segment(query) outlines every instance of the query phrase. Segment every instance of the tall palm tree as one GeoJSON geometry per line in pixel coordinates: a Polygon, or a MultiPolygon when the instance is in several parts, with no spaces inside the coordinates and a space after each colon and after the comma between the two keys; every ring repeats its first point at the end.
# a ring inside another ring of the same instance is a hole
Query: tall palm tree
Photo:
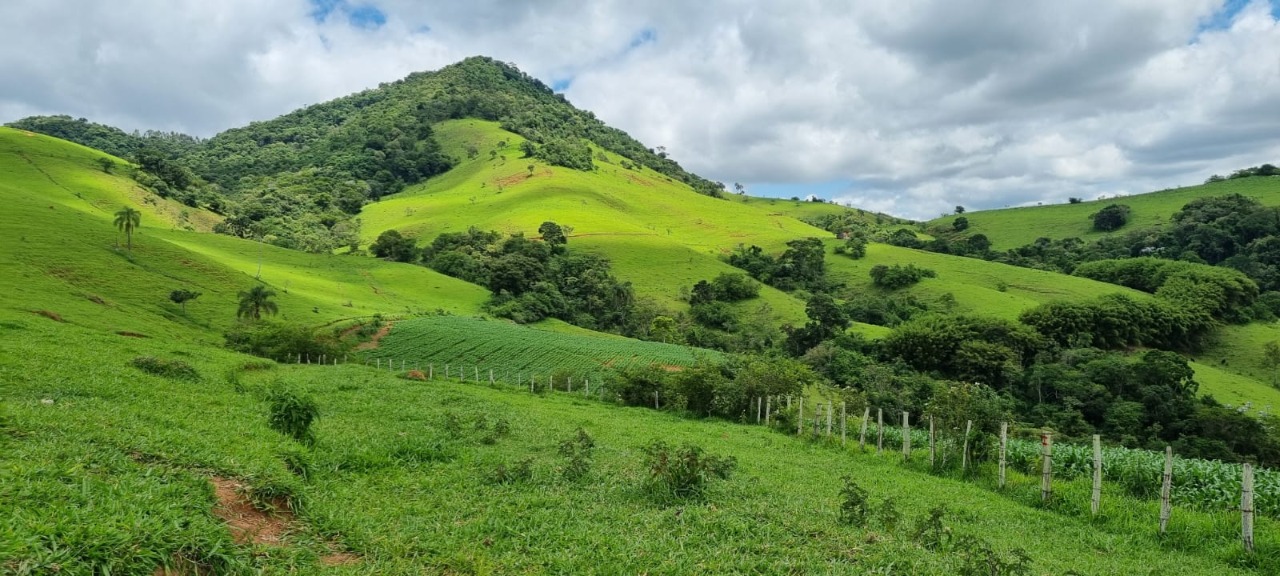
{"type": "Polygon", "coordinates": [[[240,300],[237,318],[246,318],[254,320],[259,320],[262,314],[273,315],[279,312],[276,303],[270,300],[277,294],[261,285],[257,285],[247,291],[241,291],[238,295],[240,300]]]}
{"type": "Polygon", "coordinates": [[[131,252],[131,236],[133,231],[140,226],[140,212],[127,205],[119,211],[115,213],[114,225],[120,230],[126,233],[128,240],[127,247],[131,252]]]}

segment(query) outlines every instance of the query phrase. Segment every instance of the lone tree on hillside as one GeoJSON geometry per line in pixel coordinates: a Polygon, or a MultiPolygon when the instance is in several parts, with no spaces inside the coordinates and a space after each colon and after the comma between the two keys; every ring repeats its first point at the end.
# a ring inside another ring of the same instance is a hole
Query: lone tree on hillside
{"type": "Polygon", "coordinates": [[[1096,230],[1107,232],[1116,230],[1124,226],[1128,221],[1130,210],[1129,206],[1121,204],[1111,204],[1092,215],[1093,221],[1093,226],[1096,230]]]}
{"type": "Polygon", "coordinates": [[[276,303],[271,300],[277,293],[261,285],[257,285],[247,291],[241,291],[238,295],[239,299],[239,308],[236,317],[254,320],[259,320],[263,314],[270,315],[275,315],[278,311],[276,303]]]}
{"type": "Polygon", "coordinates": [[[958,215],[961,214],[965,213],[965,208],[961,205],[956,205],[954,209],[954,213],[958,215]]]}
{"type": "Polygon", "coordinates": [[[953,221],[952,225],[954,230],[958,232],[966,230],[969,226],[969,222],[967,218],[963,216],[959,216],[953,221]]]}
{"type": "Polygon", "coordinates": [[[538,231],[544,241],[555,250],[562,250],[564,245],[567,244],[567,237],[565,232],[561,226],[552,221],[546,221],[539,226],[538,231]]]}
{"type": "Polygon", "coordinates": [[[127,237],[127,249],[131,251],[131,240],[132,232],[140,226],[140,212],[130,207],[126,206],[119,211],[115,213],[114,225],[120,230],[126,233],[127,237]]]}
{"type": "Polygon", "coordinates": [[[181,305],[183,313],[185,313],[185,303],[188,301],[193,300],[199,297],[202,293],[183,289],[179,289],[171,292],[168,298],[173,302],[181,305]]]}
{"type": "Polygon", "coordinates": [[[112,173],[116,165],[115,161],[110,158],[104,156],[102,157],[98,157],[96,161],[104,172],[109,174],[112,173]]]}

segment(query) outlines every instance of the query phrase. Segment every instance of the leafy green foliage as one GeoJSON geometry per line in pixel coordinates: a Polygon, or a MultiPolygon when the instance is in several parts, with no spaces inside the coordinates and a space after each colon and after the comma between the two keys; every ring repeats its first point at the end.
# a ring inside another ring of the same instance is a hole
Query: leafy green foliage
{"type": "Polygon", "coordinates": [[[500,463],[493,469],[488,478],[491,483],[496,484],[510,484],[527,482],[531,480],[533,475],[533,458],[525,458],[515,462],[514,464],[500,463]]]}
{"type": "Polygon", "coordinates": [[[788,248],[777,258],[765,253],[760,247],[753,245],[747,248],[741,245],[728,257],[728,263],[747,272],[751,277],[783,290],[793,290],[798,288],[821,289],[825,287],[825,247],[817,237],[787,241],[788,248]]]}
{"type": "Polygon", "coordinates": [[[593,451],[595,447],[595,441],[585,429],[579,427],[572,436],[561,441],[559,448],[559,453],[568,460],[563,472],[565,479],[571,481],[576,481],[586,476],[590,471],[593,451]]]}
{"type": "Polygon", "coordinates": [[[680,447],[670,445],[663,441],[656,441],[644,449],[645,463],[648,473],[644,486],[645,491],[657,500],[667,503],[704,497],[712,480],[729,478],[737,466],[737,459],[731,456],[722,457],[706,453],[703,448],[689,443],[680,447]]]}
{"type": "Polygon", "coordinates": [[[330,359],[337,357],[346,351],[345,345],[334,336],[306,326],[295,324],[256,323],[235,326],[224,335],[225,343],[228,348],[241,352],[286,363],[292,363],[309,359],[317,362],[322,355],[330,359]]]}
{"type": "Polygon", "coordinates": [[[1129,219],[1130,210],[1129,206],[1121,204],[1110,204],[1097,212],[1091,216],[1094,229],[1099,231],[1108,232],[1117,230],[1125,225],[1129,219]]]}
{"type": "Polygon", "coordinates": [[[140,356],[132,359],[131,364],[138,369],[151,374],[167,378],[192,381],[200,381],[200,375],[191,365],[184,361],[158,358],[153,356],[140,356]]]}
{"type": "Polygon", "coordinates": [[[1201,310],[1217,318],[1240,320],[1247,320],[1258,294],[1257,285],[1244,274],[1234,270],[1189,262],[1144,257],[1136,258],[1101,260],[1082,264],[1075,269],[1075,275],[1121,285],[1155,294],[1159,297],[1196,310],[1201,310]]]}
{"type": "Polygon", "coordinates": [[[876,265],[869,271],[874,285],[891,290],[903,288],[914,284],[925,278],[936,278],[936,272],[930,269],[918,267],[911,264],[904,266],[896,264],[890,266],[882,265],[876,265]]]}
{"type": "Polygon", "coordinates": [[[419,256],[419,252],[416,242],[413,238],[402,236],[397,230],[387,230],[380,234],[374,243],[369,248],[371,253],[378,257],[406,263],[415,261],[419,256]]]}
{"type": "Polygon", "coordinates": [[[193,291],[185,289],[178,289],[170,292],[169,296],[169,300],[182,306],[183,311],[185,312],[185,304],[189,301],[193,300],[201,296],[200,292],[193,291]]]}
{"type": "Polygon", "coordinates": [[[288,389],[278,388],[272,390],[267,397],[269,408],[268,424],[273,429],[292,438],[307,447],[315,443],[315,436],[311,428],[312,423],[319,417],[320,413],[316,401],[308,395],[288,389]]]}
{"type": "Polygon", "coordinates": [[[263,315],[275,315],[278,311],[278,305],[272,300],[276,295],[275,291],[266,288],[263,284],[259,284],[246,291],[242,291],[238,294],[239,302],[237,317],[252,320],[260,320],[263,315]]]}
{"type": "Polygon", "coordinates": [[[841,502],[839,518],[842,523],[849,525],[861,527],[866,525],[870,512],[870,504],[867,491],[861,487],[850,477],[846,476],[843,480],[844,484],[840,491],[841,502]]]}

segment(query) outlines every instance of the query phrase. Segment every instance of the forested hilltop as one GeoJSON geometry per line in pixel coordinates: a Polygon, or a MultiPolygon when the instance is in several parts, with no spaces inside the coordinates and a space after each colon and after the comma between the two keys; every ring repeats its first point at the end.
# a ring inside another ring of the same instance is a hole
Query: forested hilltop
{"type": "MultiPolygon", "coordinates": [[[[43,133],[96,148],[135,163],[141,171],[139,182],[162,195],[227,216],[218,231],[245,238],[258,238],[285,247],[320,253],[359,243],[359,223],[354,217],[363,205],[448,170],[462,159],[444,153],[431,126],[448,119],[475,118],[501,122],[502,127],[525,138],[522,155],[569,169],[591,171],[603,150],[623,157],[626,166],[648,168],[711,196],[721,196],[725,186],[688,172],[660,149],[651,149],[572,104],[538,80],[510,65],[485,57],[473,57],[433,72],[413,73],[403,79],[268,120],[229,130],[206,140],[170,133],[132,133],[68,116],[32,117],[8,124],[12,127],[43,133]]],[[[463,152],[472,158],[482,152],[474,147],[463,152]]]]}

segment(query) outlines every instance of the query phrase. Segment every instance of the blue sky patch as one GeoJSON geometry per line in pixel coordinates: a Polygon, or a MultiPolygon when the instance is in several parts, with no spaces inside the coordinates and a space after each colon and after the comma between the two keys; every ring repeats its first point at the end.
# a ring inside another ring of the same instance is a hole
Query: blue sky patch
{"type": "Polygon", "coordinates": [[[647,44],[649,44],[657,41],[657,33],[655,29],[645,27],[633,36],[628,45],[628,50],[635,49],[647,44]]]}
{"type": "Polygon", "coordinates": [[[366,29],[378,29],[386,23],[386,14],[378,8],[370,4],[364,4],[353,6],[346,0],[309,0],[312,7],[309,16],[318,23],[322,23],[328,20],[336,11],[345,15],[349,24],[354,27],[366,29]]]}
{"type": "Polygon", "coordinates": [[[361,5],[350,9],[348,13],[348,20],[354,27],[369,29],[378,29],[386,23],[386,15],[382,11],[375,7],[370,5],[361,5]]]}
{"type": "MultiPolygon", "coordinates": [[[[768,183],[744,184],[748,195],[760,197],[783,198],[797,197],[803,199],[810,195],[814,195],[829,200],[855,188],[855,183],[850,180],[832,180],[832,181],[813,183],[768,183]]],[[[729,194],[735,193],[732,182],[725,182],[729,194]]]]}
{"type": "MultiPolygon", "coordinates": [[[[1230,27],[1233,20],[1241,11],[1251,4],[1252,0],[1226,0],[1221,9],[1202,23],[1197,33],[1213,30],[1226,29],[1230,27]]],[[[1280,19],[1280,0],[1269,0],[1272,17],[1280,19]]]]}
{"type": "Polygon", "coordinates": [[[570,88],[574,79],[571,75],[570,77],[559,79],[555,79],[552,83],[551,87],[554,92],[562,93],[563,92],[570,88]]]}

